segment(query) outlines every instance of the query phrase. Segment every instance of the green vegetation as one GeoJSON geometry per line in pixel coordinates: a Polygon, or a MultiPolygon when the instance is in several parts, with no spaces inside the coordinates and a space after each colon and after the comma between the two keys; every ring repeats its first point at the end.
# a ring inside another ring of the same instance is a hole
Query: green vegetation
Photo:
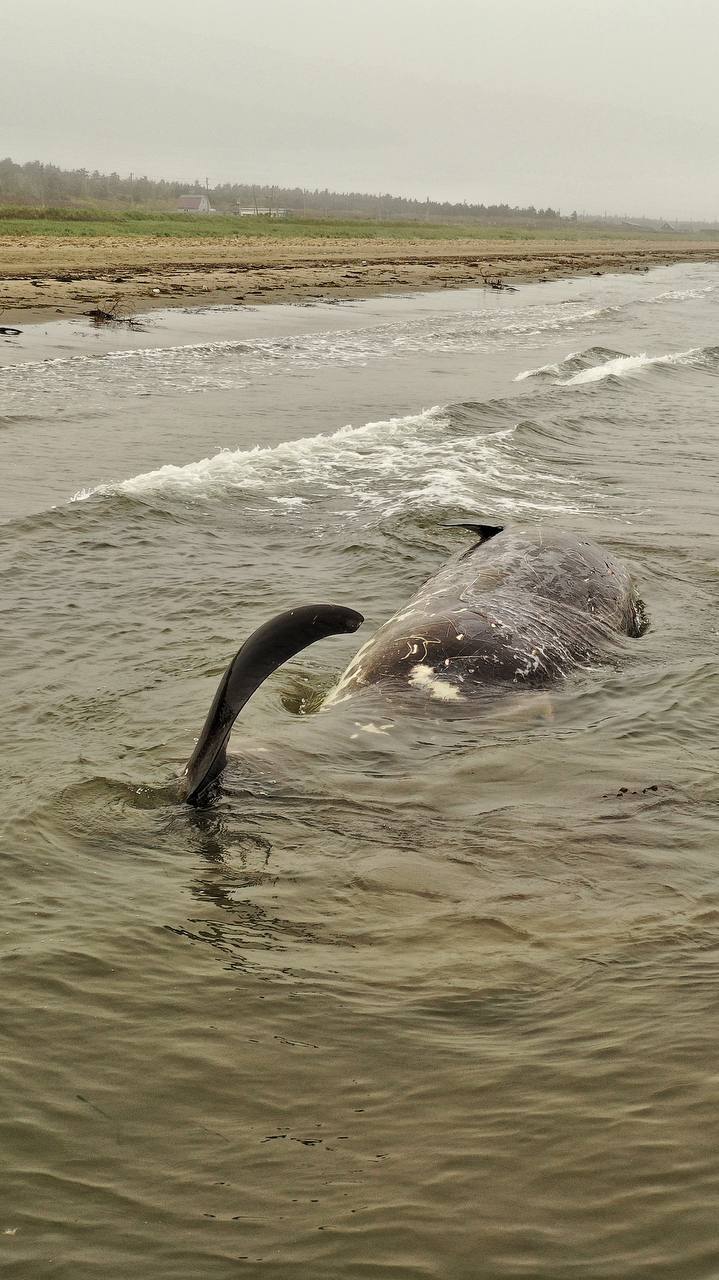
{"type": "Polygon", "coordinates": [[[334,239],[457,240],[461,239],[524,240],[636,239],[642,232],[606,225],[599,226],[567,221],[545,226],[532,226],[483,222],[449,223],[412,220],[373,221],[357,219],[240,217],[220,215],[172,214],[142,210],[76,209],[0,206],[0,235],[80,237],[129,236],[208,238],[243,236],[278,240],[298,238],[334,239]]]}
{"type": "MultiPolygon", "coordinates": [[[[19,236],[81,236],[223,237],[246,236],[276,240],[306,237],[321,239],[520,240],[633,239],[646,234],[672,234],[672,227],[644,217],[629,223],[619,217],[589,218],[573,213],[563,218],[554,208],[514,207],[508,205],[426,200],[387,194],[271,187],[238,182],[224,183],[209,188],[196,181],[190,183],[152,179],[144,176],[62,169],[55,165],[32,161],[21,164],[7,158],[0,160],[0,234],[19,236]],[[207,196],[217,212],[210,215],[176,213],[178,196],[191,193],[207,196]],[[286,217],[238,217],[237,207],[284,209],[286,217]]],[[[719,233],[719,227],[683,224],[681,234],[705,235],[719,233]]]]}
{"type": "Polygon", "coordinates": [[[115,209],[176,210],[178,197],[184,194],[204,195],[219,213],[234,214],[238,206],[248,208],[282,208],[302,217],[309,215],[337,219],[358,217],[364,220],[429,219],[440,221],[479,219],[498,222],[556,219],[558,215],[554,209],[516,208],[505,203],[493,204],[424,200],[384,193],[338,192],[326,189],[288,188],[233,181],[208,187],[198,182],[157,180],[135,174],[123,177],[115,172],[107,174],[85,169],[65,170],[56,165],[34,161],[20,164],[7,157],[0,160],[0,205],[13,203],[29,206],[95,207],[115,209]]]}

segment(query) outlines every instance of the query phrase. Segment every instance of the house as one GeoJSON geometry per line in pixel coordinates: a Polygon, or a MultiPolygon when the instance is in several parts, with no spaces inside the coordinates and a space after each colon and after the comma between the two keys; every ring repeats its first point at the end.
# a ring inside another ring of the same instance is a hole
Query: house
{"type": "Polygon", "coordinates": [[[189,194],[179,197],[177,205],[177,211],[179,212],[208,214],[214,212],[206,195],[200,195],[189,194]]]}

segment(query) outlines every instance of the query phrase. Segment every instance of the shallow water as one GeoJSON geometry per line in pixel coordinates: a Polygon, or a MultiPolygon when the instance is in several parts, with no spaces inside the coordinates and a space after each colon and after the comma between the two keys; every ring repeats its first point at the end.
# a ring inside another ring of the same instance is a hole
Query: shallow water
{"type": "Polygon", "coordinates": [[[711,1278],[719,1273],[719,1074],[719,880],[717,876],[717,396],[719,368],[719,268],[703,266],[526,287],[507,295],[470,291],[331,306],[153,314],[138,332],[57,324],[0,344],[4,654],[3,1008],[1,1261],[10,1277],[327,1277],[711,1278]],[[205,812],[180,806],[173,789],[226,662],[253,625],[294,603],[325,598],[365,612],[364,639],[464,540],[442,522],[478,515],[502,523],[549,522],[592,535],[630,563],[648,607],[652,628],[603,668],[580,672],[554,692],[469,715],[419,700],[410,712],[374,695],[308,715],[357,646],[358,637],[329,638],[275,675],[241,715],[221,798],[205,812]]]}

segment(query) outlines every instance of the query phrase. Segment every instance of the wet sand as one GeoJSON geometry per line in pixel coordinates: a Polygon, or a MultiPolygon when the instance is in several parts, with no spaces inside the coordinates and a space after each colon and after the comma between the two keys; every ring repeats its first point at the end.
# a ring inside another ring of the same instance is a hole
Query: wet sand
{"type": "Polygon", "coordinates": [[[671,263],[719,260],[719,241],[676,236],[610,240],[429,240],[288,238],[280,241],[254,237],[211,238],[107,237],[93,238],[0,236],[0,324],[27,323],[60,316],[82,315],[95,308],[125,314],[162,307],[204,304],[251,304],[342,299],[397,292],[481,285],[485,277],[509,284],[571,276],[642,270],[671,263]]]}

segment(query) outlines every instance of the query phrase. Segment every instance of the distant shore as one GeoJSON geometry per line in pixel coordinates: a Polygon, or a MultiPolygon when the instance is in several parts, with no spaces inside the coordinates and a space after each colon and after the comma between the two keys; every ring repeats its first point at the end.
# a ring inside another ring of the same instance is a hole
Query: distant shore
{"type": "Polygon", "coordinates": [[[496,279],[508,285],[571,276],[637,271],[678,262],[719,261],[719,241],[677,236],[611,240],[511,239],[322,239],[314,237],[271,240],[240,236],[215,238],[132,236],[0,236],[0,326],[89,314],[94,309],[125,316],[155,308],[226,304],[301,303],[347,299],[393,293],[479,286],[496,279]]]}

